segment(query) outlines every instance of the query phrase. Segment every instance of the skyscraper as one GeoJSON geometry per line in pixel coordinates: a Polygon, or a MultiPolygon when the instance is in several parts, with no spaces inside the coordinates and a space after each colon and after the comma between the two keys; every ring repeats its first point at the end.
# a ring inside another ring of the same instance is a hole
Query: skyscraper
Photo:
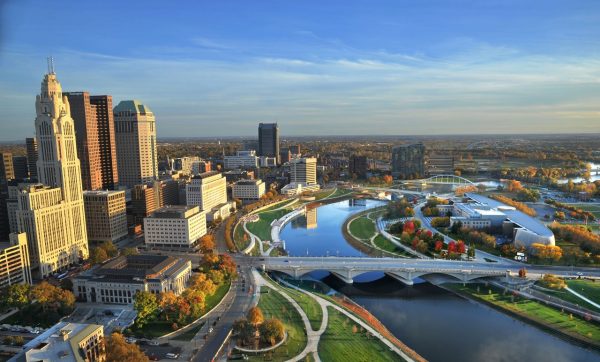
{"type": "Polygon", "coordinates": [[[98,140],[99,144],[102,185],[102,189],[115,189],[119,183],[118,174],[117,158],[112,101],[112,96],[108,95],[90,95],[90,103],[94,107],[98,131],[98,140]]]}
{"type": "Polygon", "coordinates": [[[349,173],[351,176],[355,175],[359,178],[366,178],[368,167],[367,156],[352,155],[349,159],[349,173]]]}
{"type": "Polygon", "coordinates": [[[36,135],[39,152],[37,164],[38,178],[45,185],[30,185],[22,188],[18,196],[17,220],[19,231],[27,233],[32,266],[38,270],[38,276],[44,277],[77,261],[89,257],[81,177],[80,161],[77,156],[74,122],[70,114],[70,105],[67,97],[62,94],[62,89],[51,66],[41,85],[41,92],[36,99],[36,110],[37,116],[35,120],[36,135]]]}
{"type": "Polygon", "coordinates": [[[71,110],[71,115],[74,121],[76,136],[77,152],[81,163],[82,185],[84,190],[96,190],[102,188],[102,184],[100,160],[100,154],[98,138],[98,129],[96,120],[95,111],[90,103],[90,97],[88,92],[64,92],[65,95],[68,99],[71,110]]]}
{"type": "Polygon", "coordinates": [[[290,163],[290,182],[296,184],[300,183],[308,185],[313,185],[317,183],[316,170],[317,161],[316,158],[295,158],[290,163]]]}
{"type": "Polygon", "coordinates": [[[17,180],[23,180],[29,178],[28,163],[27,158],[24,156],[13,156],[12,159],[13,166],[14,172],[14,178],[17,180]]]}
{"type": "Polygon", "coordinates": [[[259,156],[276,157],[279,163],[280,152],[279,139],[279,129],[277,123],[260,123],[258,130],[258,152],[259,156]]]}
{"type": "Polygon", "coordinates": [[[37,167],[38,151],[37,142],[36,138],[26,138],[26,147],[27,157],[29,176],[32,181],[37,181],[37,167]]]}
{"type": "Polygon", "coordinates": [[[424,162],[425,156],[425,147],[421,142],[416,144],[410,144],[397,146],[392,149],[392,175],[401,179],[416,179],[424,176],[425,170],[424,162]]]}
{"type": "Polygon", "coordinates": [[[113,110],[114,117],[118,175],[120,184],[132,188],[136,185],[143,184],[154,180],[158,178],[158,169],[156,139],[156,131],[154,114],[149,108],[137,100],[128,100],[126,101],[121,101],[113,110]]]}
{"type": "Polygon", "coordinates": [[[11,153],[0,153],[0,185],[5,187],[8,181],[15,179],[15,175],[13,163],[13,158],[11,153]]]}

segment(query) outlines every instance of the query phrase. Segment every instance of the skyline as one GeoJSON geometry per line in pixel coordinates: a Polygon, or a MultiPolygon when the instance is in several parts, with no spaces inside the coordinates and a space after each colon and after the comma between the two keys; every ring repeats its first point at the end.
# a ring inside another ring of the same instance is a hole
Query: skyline
{"type": "Polygon", "coordinates": [[[48,5],[30,0],[0,4],[0,141],[19,140],[33,135],[34,101],[47,56],[54,56],[57,75],[66,90],[113,95],[114,104],[126,99],[139,99],[155,111],[159,138],[190,137],[255,136],[258,122],[279,122],[283,136],[392,134],[405,135],[449,134],[574,133],[599,132],[597,102],[600,95],[600,25],[600,4],[589,1],[572,2],[568,5],[548,1],[538,10],[534,3],[502,2],[465,6],[468,2],[434,2],[416,5],[379,1],[376,6],[361,2],[319,4],[311,1],[300,4],[269,2],[258,3],[195,4],[173,10],[152,1],[143,6],[111,2],[91,9],[82,4],[65,3],[48,5]],[[46,36],[48,18],[68,20],[53,22],[51,37],[46,36]]]}

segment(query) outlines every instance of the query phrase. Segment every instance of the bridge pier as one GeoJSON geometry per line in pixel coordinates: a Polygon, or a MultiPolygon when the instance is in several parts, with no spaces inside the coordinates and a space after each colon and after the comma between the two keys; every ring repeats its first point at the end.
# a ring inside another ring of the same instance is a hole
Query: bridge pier
{"type": "Polygon", "coordinates": [[[396,273],[386,272],[385,274],[402,283],[408,286],[410,286],[414,285],[414,281],[412,279],[412,273],[410,272],[406,273],[402,273],[407,275],[406,276],[396,273]]]}
{"type": "Polygon", "coordinates": [[[349,274],[351,273],[347,272],[348,276],[342,274],[338,272],[332,271],[331,270],[331,274],[335,276],[341,280],[348,284],[353,284],[353,279],[349,274]]]}

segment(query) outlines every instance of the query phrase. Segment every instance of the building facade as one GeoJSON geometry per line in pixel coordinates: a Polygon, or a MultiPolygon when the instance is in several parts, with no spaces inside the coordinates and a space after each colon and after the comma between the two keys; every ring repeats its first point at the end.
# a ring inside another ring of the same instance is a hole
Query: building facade
{"type": "Polygon", "coordinates": [[[38,151],[37,142],[36,138],[26,138],[26,148],[28,167],[29,176],[32,181],[37,181],[37,167],[38,151]]]}
{"type": "Polygon", "coordinates": [[[154,247],[168,249],[193,249],[197,246],[197,242],[199,238],[206,234],[206,217],[204,212],[202,212],[198,206],[190,206],[179,205],[175,206],[166,206],[159,209],[154,212],[148,217],[144,219],[145,244],[150,247],[154,247]]]}
{"type": "Polygon", "coordinates": [[[59,322],[23,346],[23,350],[10,360],[31,362],[48,361],[75,362],[102,362],[106,361],[106,355],[104,335],[104,328],[102,325],[59,322]]]}
{"type": "Polygon", "coordinates": [[[348,167],[350,176],[355,176],[362,179],[366,178],[368,169],[368,161],[366,156],[352,155],[349,159],[348,167]]]}
{"type": "Polygon", "coordinates": [[[290,161],[290,183],[313,185],[317,183],[317,174],[316,170],[317,166],[317,162],[316,158],[297,158],[290,161]]]}
{"type": "Polygon", "coordinates": [[[26,157],[24,156],[13,156],[12,159],[13,166],[15,178],[17,180],[24,180],[29,178],[28,162],[26,157]]]}
{"type": "Polygon", "coordinates": [[[392,176],[402,179],[416,179],[424,177],[425,173],[425,147],[421,142],[416,144],[412,144],[397,146],[392,149],[392,157],[391,161],[392,167],[392,176]]]}
{"type": "Polygon", "coordinates": [[[211,171],[192,177],[191,181],[186,188],[186,193],[187,205],[194,206],[199,206],[202,211],[207,211],[221,204],[227,203],[227,189],[226,180],[221,173],[215,171],[211,171]]]}
{"type": "Polygon", "coordinates": [[[109,241],[115,243],[125,238],[128,234],[126,208],[125,191],[84,191],[84,200],[86,216],[88,239],[91,242],[102,242],[109,241]]]}
{"type": "Polygon", "coordinates": [[[100,161],[102,189],[112,190],[117,188],[119,182],[115,132],[115,125],[113,113],[113,109],[112,96],[108,95],[91,95],[89,99],[94,111],[97,126],[100,157],[100,161]]]}
{"type": "Polygon", "coordinates": [[[256,153],[253,149],[248,151],[237,151],[236,156],[224,156],[224,169],[228,170],[244,168],[255,168],[259,167],[259,159],[256,155],[256,153]]]}
{"type": "Polygon", "coordinates": [[[265,183],[259,179],[254,180],[241,180],[236,182],[232,187],[232,197],[245,201],[257,200],[261,198],[265,193],[265,183]]]}
{"type": "Polygon", "coordinates": [[[183,292],[192,273],[192,266],[191,261],[168,256],[156,255],[130,255],[128,256],[120,256],[100,266],[84,272],[73,278],[73,292],[78,300],[85,302],[93,302],[115,304],[133,304],[135,294],[140,291],[146,291],[156,294],[170,291],[178,295],[183,292]]]}
{"type": "Polygon", "coordinates": [[[10,236],[10,243],[0,243],[0,290],[14,284],[32,284],[31,267],[29,257],[27,238],[26,233],[12,233],[10,236]]]}
{"type": "Polygon", "coordinates": [[[156,127],[154,114],[147,106],[136,100],[129,100],[127,101],[121,101],[113,110],[114,117],[117,158],[118,179],[120,184],[132,188],[136,185],[147,183],[158,179],[158,168],[156,138],[156,127]]]}
{"type": "Polygon", "coordinates": [[[273,157],[277,159],[277,163],[279,163],[280,150],[279,133],[279,128],[277,123],[260,123],[258,130],[258,155],[261,156],[273,157]]]}
{"type": "Polygon", "coordinates": [[[87,258],[89,254],[81,178],[80,162],[77,155],[74,122],[70,115],[70,105],[67,97],[62,94],[62,87],[51,69],[42,82],[40,95],[36,97],[36,114],[35,125],[38,150],[37,172],[39,181],[46,186],[38,185],[22,189],[18,196],[18,204],[17,219],[19,232],[27,232],[32,267],[38,270],[38,274],[42,277],[71,264],[87,258]]]}

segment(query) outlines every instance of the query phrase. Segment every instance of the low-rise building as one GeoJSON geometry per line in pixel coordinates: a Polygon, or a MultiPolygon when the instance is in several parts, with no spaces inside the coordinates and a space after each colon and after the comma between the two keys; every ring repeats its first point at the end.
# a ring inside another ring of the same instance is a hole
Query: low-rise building
{"type": "Polygon", "coordinates": [[[241,180],[235,183],[232,188],[232,197],[239,199],[243,201],[256,200],[260,199],[265,193],[265,184],[262,180],[256,179],[258,180],[241,180]]]}
{"type": "Polygon", "coordinates": [[[27,241],[26,233],[11,233],[9,236],[11,241],[7,243],[6,242],[0,243],[0,290],[14,284],[31,284],[32,280],[27,241]]]}
{"type": "Polygon", "coordinates": [[[199,206],[206,214],[207,220],[223,219],[229,216],[231,207],[235,207],[227,199],[227,182],[221,173],[215,171],[211,171],[192,177],[191,181],[186,187],[186,193],[187,205],[192,206],[199,206]]]}
{"type": "Polygon", "coordinates": [[[125,195],[125,191],[84,191],[84,202],[86,218],[88,241],[93,242],[106,242],[104,241],[116,242],[126,238],[128,233],[125,195]]]}
{"type": "Polygon", "coordinates": [[[224,156],[224,168],[228,170],[232,169],[245,168],[255,168],[259,167],[259,158],[254,150],[249,150],[247,151],[237,151],[236,155],[230,156],[224,156]]]}
{"type": "Polygon", "coordinates": [[[160,255],[131,255],[127,256],[120,256],[103,265],[84,272],[73,278],[73,292],[79,301],[115,304],[133,304],[135,294],[140,291],[147,291],[156,294],[171,291],[177,295],[182,294],[191,275],[192,264],[190,260],[160,255]]]}
{"type": "Polygon", "coordinates": [[[102,325],[59,322],[35,338],[24,345],[23,350],[9,361],[22,362],[44,362],[48,361],[75,362],[102,362],[106,360],[106,353],[104,343],[104,329],[102,325]]]}
{"type": "Polygon", "coordinates": [[[206,234],[206,217],[204,212],[202,212],[198,206],[191,206],[178,205],[174,206],[166,206],[155,211],[148,217],[144,219],[145,242],[147,246],[152,247],[171,249],[192,249],[196,247],[198,239],[206,234]]]}

